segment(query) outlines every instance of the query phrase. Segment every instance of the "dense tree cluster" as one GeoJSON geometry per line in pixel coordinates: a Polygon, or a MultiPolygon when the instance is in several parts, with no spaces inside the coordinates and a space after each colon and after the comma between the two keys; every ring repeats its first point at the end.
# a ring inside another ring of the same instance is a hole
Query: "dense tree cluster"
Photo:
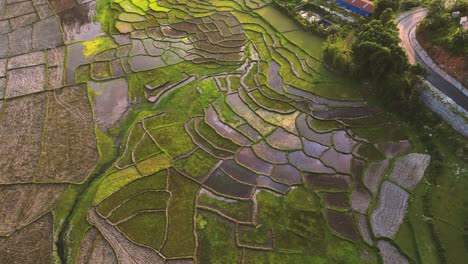
{"type": "Polygon", "coordinates": [[[411,8],[419,6],[421,4],[421,0],[381,0],[377,2],[376,7],[373,13],[374,18],[379,18],[382,13],[387,9],[390,8],[393,10],[398,11],[407,10],[411,8]]]}
{"type": "Polygon", "coordinates": [[[450,17],[449,13],[446,12],[445,8],[445,4],[441,1],[432,1],[429,7],[428,17],[426,21],[423,23],[423,27],[428,30],[440,30],[442,29],[444,25],[448,24],[451,18],[450,17]]]}
{"type": "Polygon", "coordinates": [[[468,1],[455,1],[450,5],[445,5],[445,1],[434,0],[428,5],[429,12],[427,18],[420,24],[419,31],[428,38],[432,40],[435,44],[444,46],[454,52],[463,52],[467,53],[468,36],[458,23],[459,19],[455,19],[451,17],[450,13],[456,11],[460,12],[459,17],[468,15],[468,1]]]}
{"type": "Polygon", "coordinates": [[[347,74],[369,82],[374,87],[373,91],[381,97],[385,98],[385,102],[394,109],[400,109],[402,104],[409,105],[409,100],[412,100],[414,88],[419,80],[418,75],[424,75],[425,72],[421,65],[410,65],[406,53],[399,45],[400,40],[394,19],[394,14],[392,9],[388,8],[382,12],[379,19],[372,19],[360,27],[352,44],[349,44],[349,40],[343,40],[343,36],[335,39],[330,38],[327,41],[324,52],[324,59],[333,67],[338,70],[347,74]]]}
{"type": "Polygon", "coordinates": [[[408,61],[404,51],[399,45],[399,39],[397,33],[393,28],[385,27],[381,20],[373,20],[363,26],[363,30],[359,34],[352,48],[353,60],[356,65],[358,75],[362,77],[367,77],[374,80],[378,80],[390,74],[402,74],[408,67],[408,61]]]}

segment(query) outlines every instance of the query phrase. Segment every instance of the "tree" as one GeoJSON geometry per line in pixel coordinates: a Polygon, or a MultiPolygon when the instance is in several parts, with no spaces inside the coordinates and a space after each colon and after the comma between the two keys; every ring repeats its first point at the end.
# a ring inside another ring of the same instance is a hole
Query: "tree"
{"type": "Polygon", "coordinates": [[[383,46],[389,45],[398,45],[400,41],[398,35],[393,29],[389,30],[385,28],[380,20],[373,20],[368,23],[364,25],[362,31],[358,34],[357,43],[366,42],[364,41],[374,42],[379,44],[383,46]]]}
{"type": "Polygon", "coordinates": [[[348,45],[346,40],[340,37],[339,37],[332,41],[332,37],[330,35],[324,45],[323,59],[330,65],[334,68],[339,71],[350,75],[354,75],[354,65],[352,60],[351,51],[348,45]]]}
{"type": "Polygon", "coordinates": [[[396,24],[394,20],[394,12],[392,8],[388,8],[384,10],[380,16],[380,20],[385,28],[395,28],[396,30],[396,24]]]}
{"type": "Polygon", "coordinates": [[[409,70],[413,75],[424,77],[428,74],[427,69],[422,66],[421,64],[417,63],[415,64],[410,65],[409,70]]]}
{"type": "Polygon", "coordinates": [[[378,44],[374,42],[366,42],[359,43],[353,50],[354,61],[361,76],[363,77],[367,77],[373,80],[378,80],[389,74],[401,74],[407,69],[408,65],[404,52],[402,52],[401,48],[393,46],[387,47],[378,44]]]}
{"type": "MultiPolygon", "coordinates": [[[[358,37],[352,48],[353,54],[353,60],[358,73],[362,77],[376,81],[390,74],[401,74],[408,69],[409,63],[405,52],[399,45],[398,33],[391,27],[384,27],[380,20],[372,20],[372,21],[363,26],[363,31],[359,33],[358,37]]],[[[394,20],[389,20],[388,23],[394,20]]]]}
{"type": "Polygon", "coordinates": [[[428,16],[438,16],[442,15],[446,12],[445,9],[444,1],[438,0],[434,0],[429,4],[428,9],[429,9],[428,16]]]}
{"type": "Polygon", "coordinates": [[[464,0],[460,0],[462,1],[456,1],[453,6],[451,11],[460,11],[460,12],[465,14],[468,13],[468,1],[464,0]]]}
{"type": "MultiPolygon", "coordinates": [[[[422,78],[419,78],[427,73],[421,65],[410,65],[406,53],[399,45],[400,42],[399,35],[394,18],[394,13],[391,7],[386,7],[381,10],[377,19],[373,19],[367,23],[362,20],[363,24],[359,24],[358,34],[349,50],[346,41],[339,37],[336,40],[330,36],[325,43],[324,56],[324,60],[336,69],[348,74],[356,76],[369,81],[372,92],[381,98],[385,98],[382,101],[386,108],[401,114],[410,114],[419,107],[419,98],[415,88],[422,78]]],[[[381,0],[379,3],[389,4],[394,3],[393,0],[381,0]]]]}
{"type": "Polygon", "coordinates": [[[365,41],[355,46],[353,50],[353,56],[354,60],[359,72],[360,76],[365,77],[369,77],[374,80],[380,79],[385,73],[387,65],[390,63],[389,58],[390,50],[387,48],[374,42],[365,41]]]}
{"type": "Polygon", "coordinates": [[[452,45],[453,50],[458,52],[463,51],[466,46],[468,43],[468,38],[463,30],[464,29],[458,28],[456,32],[453,34],[453,38],[451,42],[451,47],[452,45]]]}
{"type": "Polygon", "coordinates": [[[375,18],[379,18],[384,11],[389,8],[390,8],[393,10],[398,10],[400,3],[401,0],[381,0],[379,1],[378,1],[374,10],[373,15],[375,18]]]}
{"type": "Polygon", "coordinates": [[[339,25],[335,24],[331,26],[327,29],[329,35],[331,39],[331,42],[334,43],[336,42],[337,38],[340,33],[340,29],[341,29],[339,25]]]}

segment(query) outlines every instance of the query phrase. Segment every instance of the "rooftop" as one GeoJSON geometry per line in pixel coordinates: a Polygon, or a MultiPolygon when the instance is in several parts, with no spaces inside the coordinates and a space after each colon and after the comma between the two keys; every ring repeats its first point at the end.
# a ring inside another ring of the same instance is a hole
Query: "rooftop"
{"type": "Polygon", "coordinates": [[[356,7],[365,11],[369,13],[372,13],[374,9],[374,3],[368,0],[339,0],[341,1],[348,4],[356,7]]]}

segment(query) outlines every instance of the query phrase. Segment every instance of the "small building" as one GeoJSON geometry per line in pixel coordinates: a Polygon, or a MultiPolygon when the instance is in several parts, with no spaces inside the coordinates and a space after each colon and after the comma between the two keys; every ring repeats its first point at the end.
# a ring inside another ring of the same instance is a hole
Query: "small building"
{"type": "Polygon", "coordinates": [[[317,14],[312,12],[309,12],[302,10],[298,12],[299,15],[308,22],[311,23],[320,22],[322,20],[321,16],[317,14]]]}
{"type": "Polygon", "coordinates": [[[341,6],[354,12],[365,16],[369,16],[373,11],[375,6],[374,7],[374,3],[368,0],[337,0],[336,3],[341,6]]]}
{"type": "Polygon", "coordinates": [[[463,31],[467,31],[468,29],[468,16],[465,16],[460,19],[460,24],[463,29],[463,31]]]}

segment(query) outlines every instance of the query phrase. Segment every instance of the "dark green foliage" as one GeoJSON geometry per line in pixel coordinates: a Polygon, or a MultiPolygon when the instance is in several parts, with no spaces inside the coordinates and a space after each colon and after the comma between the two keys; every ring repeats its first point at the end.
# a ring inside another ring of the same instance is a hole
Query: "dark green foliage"
{"type": "Polygon", "coordinates": [[[400,74],[408,67],[407,61],[403,50],[397,46],[388,47],[382,46],[374,42],[366,41],[357,44],[353,50],[354,61],[360,76],[366,78],[370,78],[374,80],[378,80],[393,73],[400,74]]]}
{"type": "Polygon", "coordinates": [[[398,31],[395,25],[394,16],[392,9],[386,7],[379,20],[375,19],[361,26],[356,38],[350,48],[347,40],[339,38],[335,41],[329,37],[324,49],[324,57],[325,61],[341,72],[353,76],[357,76],[361,79],[370,83],[369,87],[370,93],[384,99],[384,106],[392,111],[407,115],[416,111],[422,107],[416,95],[415,88],[420,82],[419,76],[426,74],[421,66],[410,66],[406,53],[399,45],[400,40],[398,31]]]}
{"type": "Polygon", "coordinates": [[[450,19],[451,19],[448,13],[447,11],[446,13],[445,7],[443,1],[441,1],[435,0],[430,3],[429,8],[428,17],[425,21],[420,27],[424,30],[445,30],[443,27],[449,23],[450,23],[450,19]]]}
{"type": "Polygon", "coordinates": [[[425,77],[427,74],[427,69],[420,64],[418,62],[417,64],[413,64],[409,66],[409,71],[414,75],[425,77]]]}
{"type": "Polygon", "coordinates": [[[250,97],[244,89],[241,89],[240,88],[239,93],[244,100],[247,105],[248,105],[251,110],[256,111],[259,107],[257,103],[250,97]]]}
{"type": "Polygon", "coordinates": [[[312,211],[316,211],[320,209],[320,202],[318,198],[315,194],[309,192],[305,187],[301,186],[290,192],[285,196],[285,202],[288,208],[293,208],[297,210],[312,211]]]}
{"type": "MultiPolygon", "coordinates": [[[[395,11],[399,12],[407,10],[411,8],[416,7],[422,4],[420,0],[381,0],[377,2],[375,9],[372,15],[374,17],[378,18],[386,9],[390,8],[395,11]]],[[[438,1],[440,0],[435,0],[438,1]]]]}
{"type": "Polygon", "coordinates": [[[174,166],[186,174],[195,178],[199,178],[207,175],[210,170],[218,161],[218,160],[203,150],[199,149],[189,156],[185,158],[178,160],[174,164],[174,166]]]}
{"type": "Polygon", "coordinates": [[[372,42],[382,46],[388,47],[394,45],[398,45],[400,40],[399,41],[398,35],[393,33],[396,33],[396,28],[385,28],[380,20],[372,20],[368,23],[363,25],[362,29],[358,35],[355,43],[372,42]]]}
{"type": "Polygon", "coordinates": [[[456,32],[453,34],[453,38],[451,42],[451,49],[457,52],[463,52],[468,44],[468,34],[466,34],[466,32],[460,28],[458,28],[456,32]]]}
{"type": "Polygon", "coordinates": [[[468,1],[458,1],[452,6],[450,10],[447,10],[443,1],[435,0],[428,5],[429,10],[428,15],[420,24],[418,32],[419,33],[428,39],[433,43],[444,47],[454,53],[468,54],[468,34],[459,26],[459,19],[454,19],[450,16],[450,12],[459,11],[460,13],[459,18],[468,15],[468,1]]]}
{"type": "Polygon", "coordinates": [[[241,226],[239,235],[241,242],[266,247],[274,240],[274,251],[245,251],[244,260],[250,263],[370,263],[377,263],[373,252],[368,252],[370,261],[365,261],[359,255],[359,249],[355,244],[340,239],[330,233],[319,210],[320,206],[318,198],[303,187],[291,191],[284,197],[277,196],[269,192],[263,191],[257,195],[258,206],[258,220],[261,225],[250,228],[241,226]]]}
{"type": "Polygon", "coordinates": [[[385,157],[382,153],[377,150],[372,144],[364,143],[359,147],[359,148],[357,152],[360,156],[365,158],[366,160],[373,161],[379,161],[384,159],[385,157]]]}
{"type": "Polygon", "coordinates": [[[174,257],[189,256],[193,254],[195,249],[194,230],[194,224],[193,217],[195,214],[195,198],[198,188],[199,188],[197,184],[173,170],[170,170],[169,177],[168,190],[173,194],[169,202],[167,216],[168,214],[168,222],[167,239],[161,251],[162,254],[167,257],[174,257]]]}
{"type": "Polygon", "coordinates": [[[403,131],[400,127],[392,125],[387,125],[383,126],[363,127],[351,129],[354,133],[360,137],[363,137],[374,143],[379,143],[387,141],[398,141],[407,139],[407,138],[403,131]]]}
{"type": "Polygon", "coordinates": [[[343,39],[338,32],[338,38],[333,37],[329,37],[324,48],[324,57],[325,61],[338,70],[349,75],[356,75],[360,78],[377,82],[390,75],[400,75],[408,69],[409,65],[405,51],[399,45],[400,41],[394,20],[394,15],[391,9],[387,9],[382,15],[380,20],[373,20],[361,26],[360,30],[353,44],[350,47],[348,39],[343,39]]]}
{"type": "Polygon", "coordinates": [[[273,251],[258,251],[250,250],[252,251],[247,251],[246,255],[243,259],[248,263],[258,264],[269,263],[327,263],[326,259],[320,256],[306,255],[302,254],[292,253],[273,251]]]}
{"type": "Polygon", "coordinates": [[[301,208],[297,207],[291,207],[291,205],[298,206],[301,202],[308,201],[314,203],[307,196],[312,195],[305,190],[301,188],[301,195],[294,195],[295,191],[291,191],[285,198],[277,196],[269,192],[262,191],[257,196],[259,204],[258,209],[258,221],[271,228],[272,228],[275,239],[275,246],[281,250],[296,250],[318,255],[324,254],[324,244],[320,241],[323,241],[325,223],[320,213],[310,211],[314,208],[305,205],[301,208]],[[297,220],[302,218],[302,222],[297,220]],[[293,197],[288,198],[291,194],[293,197]]]}
{"type": "MultiPolygon", "coordinates": [[[[188,127],[189,131],[190,131],[191,135],[193,135],[195,141],[199,144],[203,146],[208,149],[209,152],[214,154],[216,156],[222,157],[226,157],[230,155],[230,153],[222,150],[217,149],[213,146],[211,142],[209,142],[198,134],[195,129],[195,122],[191,122],[188,127]]],[[[181,160],[177,162],[176,162],[175,166],[181,169],[182,165],[184,159],[181,160]]],[[[192,175],[190,176],[194,176],[196,175],[192,175]]]]}
{"type": "Polygon", "coordinates": [[[330,37],[325,44],[323,53],[323,57],[325,61],[338,71],[351,75],[354,73],[354,64],[352,56],[351,50],[346,44],[346,40],[340,39],[333,41],[332,42],[330,37]]]}
{"type": "Polygon", "coordinates": [[[418,251],[413,234],[414,233],[413,229],[409,220],[406,220],[406,221],[402,223],[396,236],[394,241],[399,247],[401,251],[415,261],[418,260],[418,251]]]}
{"type": "Polygon", "coordinates": [[[214,104],[215,104],[217,111],[219,110],[217,109],[221,109],[220,113],[218,113],[221,119],[224,119],[223,122],[236,124],[242,122],[241,118],[237,115],[225,101],[225,96],[222,96],[216,100],[214,104]]]}
{"type": "Polygon", "coordinates": [[[386,76],[393,74],[402,74],[409,66],[408,60],[404,51],[399,45],[399,41],[398,34],[395,27],[387,27],[392,21],[390,12],[386,12],[385,15],[384,20],[388,19],[385,27],[381,20],[373,20],[363,26],[363,30],[359,34],[352,48],[353,54],[353,60],[356,66],[358,74],[362,77],[371,79],[372,80],[378,80],[386,76]]]}
{"type": "Polygon", "coordinates": [[[157,144],[161,147],[164,152],[172,157],[176,157],[182,154],[189,152],[195,146],[192,142],[190,137],[185,133],[184,125],[179,123],[156,129],[149,131],[152,137],[156,140],[157,144]]]}
{"type": "Polygon", "coordinates": [[[288,228],[290,230],[297,234],[299,234],[304,237],[310,239],[314,239],[318,237],[322,236],[322,230],[316,227],[322,224],[321,216],[320,212],[304,211],[293,211],[290,218],[288,228]]]}
{"type": "Polygon", "coordinates": [[[204,242],[199,244],[198,254],[200,263],[239,263],[240,251],[238,251],[235,245],[234,234],[234,225],[227,221],[211,213],[199,213],[197,216],[197,231],[200,241],[204,242]]]}
{"type": "Polygon", "coordinates": [[[379,0],[376,5],[373,13],[372,16],[376,18],[379,18],[381,15],[386,9],[399,10],[399,6],[400,0],[379,0]]]}
{"type": "Polygon", "coordinates": [[[156,250],[159,250],[163,243],[165,234],[166,224],[166,217],[165,212],[143,212],[133,217],[129,220],[125,222],[118,225],[117,227],[131,239],[137,243],[150,247],[156,250]]]}
{"type": "Polygon", "coordinates": [[[466,15],[468,14],[468,1],[464,0],[457,0],[452,2],[453,5],[451,5],[448,11],[451,12],[458,11],[462,12],[460,13],[466,15]]]}
{"type": "Polygon", "coordinates": [[[380,20],[385,27],[391,27],[391,26],[395,27],[394,14],[394,10],[390,8],[388,8],[384,10],[380,16],[380,20]]]}
{"type": "Polygon", "coordinates": [[[271,231],[267,226],[263,226],[251,227],[241,227],[239,231],[239,239],[241,243],[246,244],[267,245],[272,242],[272,238],[271,231]]]}

